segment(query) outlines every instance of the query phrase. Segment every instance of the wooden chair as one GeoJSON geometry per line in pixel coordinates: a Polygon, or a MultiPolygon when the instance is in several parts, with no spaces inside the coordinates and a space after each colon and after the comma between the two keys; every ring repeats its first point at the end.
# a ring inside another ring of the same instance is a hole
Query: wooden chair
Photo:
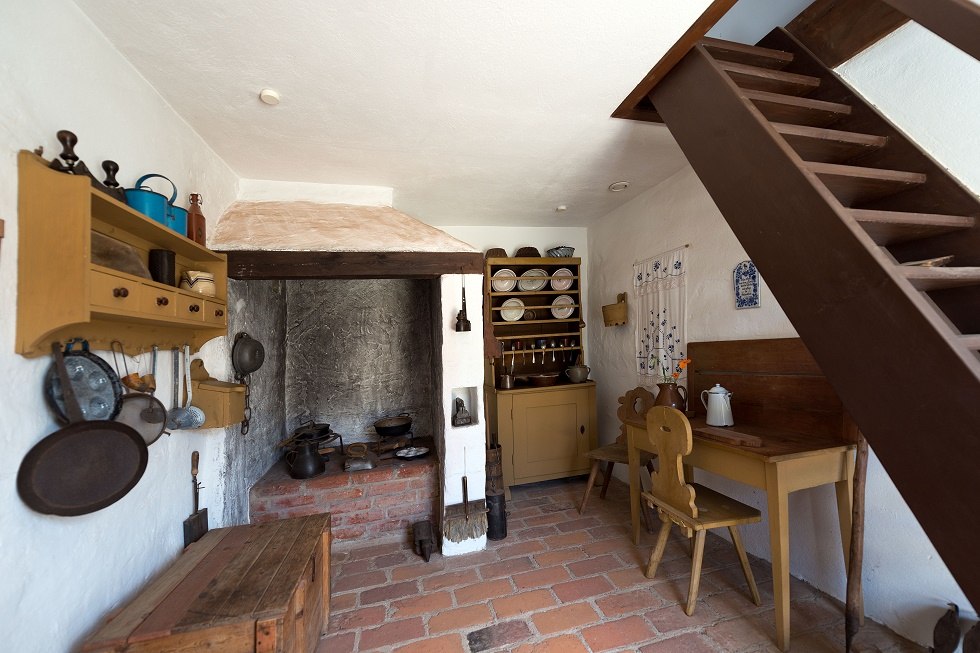
{"type": "MultiPolygon", "coordinates": [[[[600,493],[600,499],[604,499],[606,495],[615,463],[628,464],[625,418],[630,415],[642,418],[653,404],[654,396],[651,392],[642,387],[636,387],[618,399],[620,405],[616,412],[621,421],[621,432],[614,443],[589,451],[585,456],[593,461],[583,498],[578,511],[582,514],[595,483],[601,464],[606,463],[602,487],[600,493]]],[[[651,454],[641,455],[641,464],[645,464],[651,472],[653,468],[651,460],[657,456],[651,454]]]]}
{"type": "Polygon", "coordinates": [[[646,413],[646,432],[630,428],[628,447],[631,482],[639,483],[642,452],[653,452],[659,455],[660,471],[652,474],[652,491],[640,494],[648,506],[656,509],[663,523],[645,573],[647,578],[654,578],[665,549],[672,524],[677,524],[688,538],[694,536],[690,587],[685,612],[689,616],[693,614],[698,592],[706,531],[713,528],[728,527],[754,602],[761,606],[761,601],[737,526],[761,521],[760,511],[698,484],[684,482],[683,457],[692,451],[692,433],[690,424],[684,414],[675,409],[663,406],[654,406],[646,413]]]}

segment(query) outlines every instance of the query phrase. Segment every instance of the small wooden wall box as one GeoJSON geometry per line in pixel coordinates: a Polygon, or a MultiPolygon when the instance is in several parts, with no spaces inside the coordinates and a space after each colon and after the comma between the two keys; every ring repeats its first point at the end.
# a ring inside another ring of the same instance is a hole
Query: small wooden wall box
{"type": "Polygon", "coordinates": [[[313,653],[328,627],[330,586],[330,513],[326,513],[290,519],[213,530],[189,546],[173,564],[91,636],[80,650],[86,653],[157,653],[181,651],[217,651],[270,653],[313,653]]]}
{"type": "Polygon", "coordinates": [[[625,325],[628,320],[628,309],[627,307],[626,292],[617,294],[617,303],[602,306],[603,319],[605,326],[614,326],[625,325]]]}
{"type": "Polygon", "coordinates": [[[192,404],[200,408],[205,414],[206,419],[201,428],[215,428],[227,426],[241,422],[244,418],[245,390],[245,385],[219,381],[212,379],[192,381],[193,391],[192,404]]]}

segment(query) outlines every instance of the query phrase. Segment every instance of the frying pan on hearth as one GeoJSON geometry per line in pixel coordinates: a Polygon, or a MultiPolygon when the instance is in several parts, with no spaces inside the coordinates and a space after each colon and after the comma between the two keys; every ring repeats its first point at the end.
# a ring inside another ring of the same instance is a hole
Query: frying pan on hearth
{"type": "Polygon", "coordinates": [[[35,445],[25,456],[18,471],[17,486],[20,497],[30,508],[40,513],[67,516],[83,515],[105,508],[122,498],[139,482],[147,466],[148,454],[146,441],[131,426],[105,419],[86,419],[75,396],[59,343],[52,343],[55,366],[64,394],[64,401],[70,424],[47,436],[35,445]]]}

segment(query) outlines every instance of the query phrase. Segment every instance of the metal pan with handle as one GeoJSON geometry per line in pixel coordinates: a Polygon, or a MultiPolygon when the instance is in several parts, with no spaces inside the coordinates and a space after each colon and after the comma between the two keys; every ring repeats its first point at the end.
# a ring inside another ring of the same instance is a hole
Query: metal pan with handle
{"type": "Polygon", "coordinates": [[[27,453],[18,470],[17,485],[19,496],[30,508],[40,513],[67,516],[77,516],[97,511],[114,503],[124,496],[139,482],[147,466],[148,452],[146,441],[132,427],[106,419],[86,419],[76,399],[59,343],[52,343],[57,375],[64,390],[64,403],[71,423],[41,440],[27,453]]]}

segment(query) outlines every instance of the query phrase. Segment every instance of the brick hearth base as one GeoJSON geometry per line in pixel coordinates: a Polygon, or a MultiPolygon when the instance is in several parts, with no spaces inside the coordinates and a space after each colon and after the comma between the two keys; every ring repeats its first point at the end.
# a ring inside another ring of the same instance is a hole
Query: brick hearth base
{"type": "Polygon", "coordinates": [[[439,533],[439,465],[435,456],[431,454],[424,458],[408,461],[396,459],[381,460],[377,468],[353,472],[344,472],[340,456],[332,456],[325,473],[315,478],[298,480],[291,478],[283,461],[278,462],[250,489],[250,519],[253,524],[285,518],[327,512],[332,513],[332,533],[334,545],[341,548],[346,545],[412,541],[411,527],[414,522],[429,519],[439,533]]]}

